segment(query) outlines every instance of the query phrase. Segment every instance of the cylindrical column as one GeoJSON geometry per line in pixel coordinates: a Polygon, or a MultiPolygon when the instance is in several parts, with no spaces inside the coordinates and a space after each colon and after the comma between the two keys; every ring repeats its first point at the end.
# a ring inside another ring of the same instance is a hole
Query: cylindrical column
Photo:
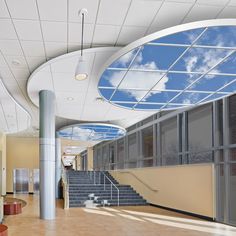
{"type": "Polygon", "coordinates": [[[55,98],[53,92],[45,90],[39,91],[39,98],[40,120],[40,218],[48,220],[55,218],[55,104],[54,106],[55,98]]]}
{"type": "Polygon", "coordinates": [[[55,195],[56,199],[59,199],[61,196],[60,191],[60,187],[61,171],[61,141],[57,132],[56,133],[56,143],[55,154],[56,162],[55,173],[56,171],[55,176],[55,195]]]}

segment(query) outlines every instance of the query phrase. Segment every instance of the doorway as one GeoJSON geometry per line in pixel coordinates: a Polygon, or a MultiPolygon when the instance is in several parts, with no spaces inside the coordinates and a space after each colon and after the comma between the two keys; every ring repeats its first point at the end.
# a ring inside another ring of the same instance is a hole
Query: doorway
{"type": "Polygon", "coordinates": [[[29,169],[23,168],[18,168],[13,170],[13,192],[16,193],[28,193],[29,191],[29,169]]]}

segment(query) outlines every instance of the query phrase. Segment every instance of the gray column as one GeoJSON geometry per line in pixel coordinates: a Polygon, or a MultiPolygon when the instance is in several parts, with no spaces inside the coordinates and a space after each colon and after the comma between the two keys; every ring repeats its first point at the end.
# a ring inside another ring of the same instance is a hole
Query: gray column
{"type": "Polygon", "coordinates": [[[55,100],[53,92],[45,90],[39,91],[39,98],[40,120],[40,218],[48,220],[55,218],[55,109],[54,100],[55,100]]]}
{"type": "Polygon", "coordinates": [[[55,195],[56,199],[59,199],[61,197],[60,194],[60,187],[61,171],[61,141],[57,132],[56,133],[56,140],[55,157],[55,195]]]}

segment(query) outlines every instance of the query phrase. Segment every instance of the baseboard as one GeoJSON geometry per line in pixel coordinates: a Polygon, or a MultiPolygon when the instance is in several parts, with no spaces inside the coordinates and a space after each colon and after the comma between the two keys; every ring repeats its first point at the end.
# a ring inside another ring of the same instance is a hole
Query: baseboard
{"type": "Polygon", "coordinates": [[[184,214],[195,217],[209,221],[215,222],[216,221],[215,218],[211,218],[211,217],[201,215],[194,213],[181,210],[167,207],[155,204],[150,203],[148,203],[152,206],[167,210],[179,213],[184,214]]]}

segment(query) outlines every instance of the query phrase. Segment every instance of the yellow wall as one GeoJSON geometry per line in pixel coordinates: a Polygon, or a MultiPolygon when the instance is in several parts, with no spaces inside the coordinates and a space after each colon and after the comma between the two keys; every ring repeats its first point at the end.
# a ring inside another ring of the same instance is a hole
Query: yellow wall
{"type": "Polygon", "coordinates": [[[0,133],[0,195],[6,195],[6,135],[2,133],[0,133]]]}
{"type": "Polygon", "coordinates": [[[87,148],[87,158],[88,166],[88,170],[93,170],[93,149],[94,148],[91,147],[87,148]]]}
{"type": "Polygon", "coordinates": [[[117,181],[122,184],[129,184],[150,203],[167,207],[193,213],[213,218],[215,217],[214,208],[214,176],[213,178],[214,166],[211,164],[205,164],[201,165],[189,165],[166,167],[133,169],[117,171],[119,170],[111,171],[110,172],[117,181]],[[156,192],[152,190],[158,190],[156,192]]]}
{"type": "MultiPolygon", "coordinates": [[[[7,157],[7,187],[6,185],[7,192],[13,192],[13,169],[16,168],[28,168],[30,171],[30,176],[32,176],[33,172],[32,173],[33,169],[38,169],[39,167],[39,146],[38,142],[39,142],[38,138],[29,138],[13,137],[9,136],[6,141],[7,153],[6,151],[7,157]]],[[[30,178],[29,192],[33,192],[33,187],[32,178],[30,178]]]]}

